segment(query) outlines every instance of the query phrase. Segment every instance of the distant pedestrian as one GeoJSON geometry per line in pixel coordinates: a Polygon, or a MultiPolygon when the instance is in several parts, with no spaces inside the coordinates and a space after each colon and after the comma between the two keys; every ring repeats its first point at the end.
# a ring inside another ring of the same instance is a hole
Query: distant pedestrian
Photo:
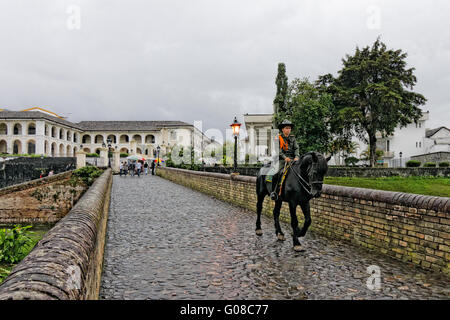
{"type": "Polygon", "coordinates": [[[120,163],[119,172],[119,173],[121,177],[123,173],[123,169],[124,165],[123,163],[120,163]]]}
{"type": "Polygon", "coordinates": [[[123,164],[123,172],[125,176],[125,178],[128,174],[128,165],[126,161],[124,161],[123,164]]]}
{"type": "Polygon", "coordinates": [[[139,178],[140,176],[142,165],[140,161],[139,160],[136,164],[136,171],[139,178]]]}
{"type": "Polygon", "coordinates": [[[53,176],[54,175],[54,171],[52,170],[51,170],[48,175],[49,176],[53,176]]]}
{"type": "Polygon", "coordinates": [[[148,163],[147,160],[144,164],[144,167],[145,175],[149,174],[148,173],[148,163]]]}
{"type": "Polygon", "coordinates": [[[129,166],[130,176],[132,176],[132,178],[135,174],[135,163],[133,162],[131,162],[129,166]]]}
{"type": "Polygon", "coordinates": [[[154,173],[155,167],[155,161],[152,161],[151,166],[152,171],[152,175],[155,175],[155,171],[154,173]]]}

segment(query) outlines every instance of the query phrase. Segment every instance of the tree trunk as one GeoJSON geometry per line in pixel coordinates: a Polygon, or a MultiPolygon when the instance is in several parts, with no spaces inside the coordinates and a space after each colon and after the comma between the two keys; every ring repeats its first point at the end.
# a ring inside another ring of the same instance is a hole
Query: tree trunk
{"type": "Polygon", "coordinates": [[[370,165],[371,167],[375,167],[376,161],[376,138],[375,134],[373,134],[369,133],[369,141],[370,159],[370,165]]]}

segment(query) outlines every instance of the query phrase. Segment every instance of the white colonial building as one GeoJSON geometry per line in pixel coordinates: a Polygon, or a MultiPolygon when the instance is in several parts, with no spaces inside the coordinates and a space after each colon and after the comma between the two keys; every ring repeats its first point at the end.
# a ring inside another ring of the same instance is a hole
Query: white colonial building
{"type": "Polygon", "coordinates": [[[170,151],[173,146],[177,145],[200,148],[212,142],[203,133],[192,125],[181,121],[84,121],[77,123],[73,123],[56,114],[41,108],[36,107],[20,111],[0,110],[0,154],[37,154],[56,157],[73,157],[76,152],[81,150],[87,153],[99,153],[100,149],[106,147],[108,139],[110,139],[112,149],[125,153],[142,155],[150,158],[156,156],[157,147],[160,146],[160,155],[163,156],[170,151]]]}

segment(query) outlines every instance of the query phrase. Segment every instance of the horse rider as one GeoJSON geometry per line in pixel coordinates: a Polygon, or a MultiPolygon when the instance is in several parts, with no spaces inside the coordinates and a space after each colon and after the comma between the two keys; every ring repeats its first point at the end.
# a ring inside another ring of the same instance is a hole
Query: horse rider
{"type": "Polygon", "coordinates": [[[272,200],[277,200],[278,197],[276,192],[277,192],[278,181],[283,173],[279,174],[277,179],[273,179],[273,177],[279,170],[277,169],[285,169],[285,164],[289,165],[291,161],[295,161],[299,160],[299,148],[294,134],[290,134],[293,127],[293,123],[286,119],[277,127],[281,132],[278,137],[279,139],[279,156],[278,163],[273,163],[267,174],[266,179],[267,182],[272,182],[269,185],[273,191],[269,194],[272,200]]]}

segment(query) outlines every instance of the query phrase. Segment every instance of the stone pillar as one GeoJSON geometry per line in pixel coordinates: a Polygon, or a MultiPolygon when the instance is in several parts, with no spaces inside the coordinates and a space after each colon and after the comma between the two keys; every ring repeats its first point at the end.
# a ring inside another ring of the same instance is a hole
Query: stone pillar
{"type": "Polygon", "coordinates": [[[130,145],[130,155],[136,155],[137,145],[136,141],[135,140],[131,140],[130,145]]]}
{"type": "Polygon", "coordinates": [[[85,152],[81,150],[76,152],[76,168],[78,169],[86,166],[86,152],[85,152]]]}
{"type": "Polygon", "coordinates": [[[98,165],[98,167],[108,167],[108,148],[102,148],[104,147],[100,148],[100,157],[98,165]]]}
{"type": "Polygon", "coordinates": [[[113,151],[112,163],[111,164],[113,172],[119,172],[120,170],[120,151],[118,150],[114,150],[116,151],[113,151]]]}

